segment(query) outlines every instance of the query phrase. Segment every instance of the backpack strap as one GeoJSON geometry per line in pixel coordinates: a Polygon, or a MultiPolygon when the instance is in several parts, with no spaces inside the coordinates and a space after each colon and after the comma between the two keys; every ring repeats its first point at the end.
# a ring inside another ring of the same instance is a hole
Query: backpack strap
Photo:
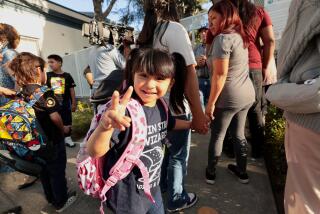
{"type": "Polygon", "coordinates": [[[142,175],[143,179],[143,183],[144,191],[150,201],[155,202],[151,194],[150,187],[149,179],[149,175],[148,171],[146,167],[140,159],[143,150],[145,145],[145,141],[147,137],[147,123],[143,108],[139,102],[133,99],[128,102],[127,108],[132,119],[132,123],[131,127],[132,131],[132,136],[125,150],[115,165],[111,169],[109,173],[110,177],[106,180],[104,185],[100,193],[101,204],[100,211],[103,210],[103,204],[106,200],[106,194],[111,187],[112,187],[119,181],[126,177],[132,170],[136,166],[138,167],[142,175]]]}

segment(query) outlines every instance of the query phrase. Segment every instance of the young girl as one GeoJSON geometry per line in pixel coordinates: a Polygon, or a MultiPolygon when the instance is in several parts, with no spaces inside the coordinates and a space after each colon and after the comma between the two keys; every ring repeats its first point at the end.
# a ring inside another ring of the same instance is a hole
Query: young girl
{"type": "Polygon", "coordinates": [[[139,101],[143,108],[147,122],[147,137],[144,149],[140,159],[148,169],[150,181],[151,193],[155,201],[154,205],[144,194],[140,171],[136,167],[127,177],[120,181],[107,193],[108,205],[114,213],[149,214],[163,214],[164,210],[159,185],[163,156],[162,147],[167,131],[173,129],[189,129],[191,122],[180,120],[175,120],[169,112],[168,117],[165,108],[160,100],[171,87],[171,92],[170,101],[175,111],[179,111],[183,110],[183,84],[174,84],[174,78],[179,78],[179,73],[184,71],[185,67],[185,63],[180,61],[184,58],[175,53],[175,58],[179,58],[179,63],[174,64],[172,57],[167,53],[159,50],[149,49],[135,49],[130,53],[126,67],[126,82],[128,86],[124,91],[126,91],[121,100],[117,91],[112,95],[111,106],[101,117],[99,115],[95,118],[100,118],[94,130],[87,142],[87,148],[90,155],[96,157],[101,157],[107,153],[105,160],[104,177],[107,179],[109,171],[121,155],[130,139],[131,135],[131,131],[130,127],[131,119],[125,107],[131,97],[139,101]]]}

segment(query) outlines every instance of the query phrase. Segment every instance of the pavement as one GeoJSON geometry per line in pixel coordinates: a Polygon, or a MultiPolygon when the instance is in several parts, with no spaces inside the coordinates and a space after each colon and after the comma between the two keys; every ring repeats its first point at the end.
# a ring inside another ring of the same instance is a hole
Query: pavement
{"type": "MultiPolygon", "coordinates": [[[[276,214],[277,212],[267,172],[263,160],[248,160],[248,172],[250,179],[250,184],[242,184],[238,182],[236,178],[227,171],[227,164],[234,162],[234,159],[223,157],[219,163],[217,170],[217,177],[215,185],[209,185],[205,183],[204,175],[207,158],[207,152],[209,135],[202,136],[197,134],[192,134],[192,145],[191,145],[187,179],[186,180],[186,188],[188,192],[196,192],[200,200],[194,207],[179,213],[192,214],[207,214],[207,212],[197,212],[204,207],[209,207],[220,214],[276,214]]],[[[9,173],[0,173],[0,214],[8,209],[18,205],[22,206],[22,213],[27,214],[37,214],[47,203],[44,198],[41,184],[38,180],[34,185],[23,190],[18,190],[17,186],[23,182],[26,176],[14,171],[9,173]]],[[[69,188],[76,190],[78,193],[78,198],[74,205],[73,205],[62,213],[75,214],[99,213],[99,200],[84,195],[78,187],[76,173],[76,155],[80,146],[77,144],[77,148],[67,148],[68,161],[67,166],[67,177],[69,188]]]]}

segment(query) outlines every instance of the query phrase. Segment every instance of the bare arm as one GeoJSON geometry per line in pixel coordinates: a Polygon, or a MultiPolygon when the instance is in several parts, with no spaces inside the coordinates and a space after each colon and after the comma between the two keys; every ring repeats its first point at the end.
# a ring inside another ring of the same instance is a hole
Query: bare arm
{"type": "Polygon", "coordinates": [[[75,112],[76,108],[76,104],[75,91],[73,87],[69,89],[71,90],[70,91],[72,106],[72,111],[75,112]]]}
{"type": "Polygon", "coordinates": [[[186,83],[185,94],[191,109],[192,113],[192,115],[196,115],[193,120],[192,122],[193,128],[198,131],[197,132],[205,134],[208,130],[207,120],[201,106],[199,92],[198,80],[195,69],[194,65],[190,65],[188,66],[187,67],[187,74],[186,83]]]}
{"type": "Polygon", "coordinates": [[[176,119],[175,124],[174,130],[178,130],[189,129],[191,128],[191,121],[176,119]]]}
{"type": "Polygon", "coordinates": [[[13,97],[16,95],[16,92],[13,90],[3,87],[0,86],[0,96],[13,97]]]}
{"type": "Polygon", "coordinates": [[[129,88],[123,97],[121,101],[120,100],[118,92],[114,92],[112,98],[110,107],[102,116],[97,127],[89,138],[87,142],[87,150],[90,156],[95,157],[101,157],[109,151],[110,147],[110,141],[115,127],[116,128],[123,131],[131,125],[131,119],[125,115],[125,108],[120,108],[120,105],[124,107],[126,106],[130,99],[132,94],[133,88],[129,86],[129,88]]]}
{"type": "Polygon", "coordinates": [[[215,104],[217,100],[220,95],[225,83],[228,72],[229,63],[229,59],[214,59],[213,62],[214,66],[214,70],[211,83],[211,87],[209,99],[206,109],[206,115],[213,119],[213,115],[215,107],[215,104]]]}
{"type": "Polygon", "coordinates": [[[264,78],[269,74],[267,74],[270,64],[270,63],[274,55],[275,45],[275,41],[273,29],[272,25],[269,25],[261,30],[261,36],[263,44],[263,70],[262,70],[264,78]]]}
{"type": "Polygon", "coordinates": [[[107,129],[104,128],[100,123],[90,137],[87,142],[87,150],[89,155],[96,158],[102,156],[108,152],[110,148],[110,140],[112,136],[113,132],[113,128],[107,129]]]}
{"type": "Polygon", "coordinates": [[[52,120],[52,121],[61,131],[61,133],[64,133],[64,128],[62,119],[59,113],[58,112],[54,112],[49,115],[51,120],[52,120]]]}

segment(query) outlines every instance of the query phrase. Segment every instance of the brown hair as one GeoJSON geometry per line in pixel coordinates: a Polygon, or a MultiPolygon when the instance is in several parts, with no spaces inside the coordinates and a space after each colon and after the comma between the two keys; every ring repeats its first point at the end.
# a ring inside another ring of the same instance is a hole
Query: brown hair
{"type": "MultiPolygon", "coordinates": [[[[164,21],[165,22],[173,21],[178,22],[179,22],[179,17],[175,0],[145,0],[144,3],[144,10],[145,14],[143,26],[137,40],[137,44],[141,47],[151,47],[152,45],[156,27],[159,19],[164,21]]],[[[164,35],[160,35],[160,41],[161,43],[162,36],[164,35]]],[[[164,34],[165,31],[162,33],[164,34]]]]}
{"type": "MultiPolygon", "coordinates": [[[[40,67],[41,68],[44,64],[44,60],[39,57],[32,54],[28,52],[22,52],[16,56],[11,62],[9,66],[9,67],[12,71],[13,74],[16,78],[17,84],[20,86],[24,86],[31,83],[35,83],[36,81],[39,76],[36,68],[40,67]]],[[[42,72],[44,72],[43,69],[42,72]]]]}
{"type": "Polygon", "coordinates": [[[20,36],[16,29],[10,25],[4,23],[0,23],[0,41],[4,41],[4,40],[8,41],[8,48],[15,49],[16,49],[19,44],[20,40],[20,36]]]}

